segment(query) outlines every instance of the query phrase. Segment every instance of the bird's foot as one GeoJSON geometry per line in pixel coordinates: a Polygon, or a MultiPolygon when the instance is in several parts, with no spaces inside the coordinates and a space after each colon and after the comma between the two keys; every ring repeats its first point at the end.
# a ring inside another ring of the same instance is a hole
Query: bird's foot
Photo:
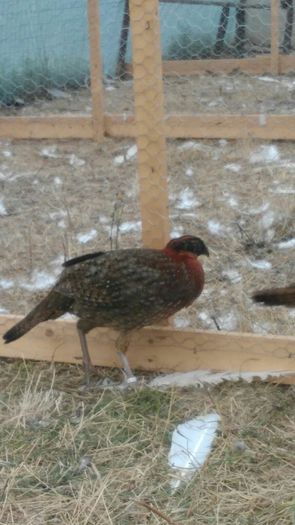
{"type": "Polygon", "coordinates": [[[122,383],[118,386],[120,390],[124,390],[137,388],[139,386],[139,382],[137,377],[132,374],[134,373],[128,374],[127,375],[126,370],[122,370],[123,375],[123,379],[122,383]]]}

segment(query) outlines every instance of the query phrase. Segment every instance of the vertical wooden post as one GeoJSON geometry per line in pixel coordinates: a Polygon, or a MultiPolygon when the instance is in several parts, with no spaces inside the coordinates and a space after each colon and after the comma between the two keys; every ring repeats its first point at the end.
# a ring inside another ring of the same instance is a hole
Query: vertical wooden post
{"type": "Polygon", "coordinates": [[[169,236],[168,197],[167,174],[166,143],[164,124],[164,104],[159,15],[158,10],[158,0],[129,0],[130,18],[132,34],[133,58],[133,72],[135,103],[136,133],[137,137],[140,198],[143,244],[151,247],[160,248],[164,246],[169,236]]]}
{"type": "Polygon", "coordinates": [[[280,0],[271,0],[271,73],[274,75],[278,75],[280,71],[279,56],[279,33],[280,11],[280,0]]]}
{"type": "Polygon", "coordinates": [[[104,120],[103,97],[102,68],[101,64],[100,47],[100,36],[98,0],[88,0],[88,26],[89,38],[90,60],[91,91],[92,103],[92,114],[94,138],[98,143],[104,138],[104,120]]]}

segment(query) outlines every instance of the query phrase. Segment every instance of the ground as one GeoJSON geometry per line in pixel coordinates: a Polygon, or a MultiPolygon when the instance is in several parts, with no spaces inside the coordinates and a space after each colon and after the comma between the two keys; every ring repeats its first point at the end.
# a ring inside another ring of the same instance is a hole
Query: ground
{"type": "Polygon", "coordinates": [[[295,520],[294,443],[294,388],[264,384],[226,383],[213,388],[158,391],[144,388],[134,392],[124,393],[80,390],[81,370],[74,366],[11,362],[3,360],[1,369],[0,488],[2,503],[0,514],[0,525],[59,524],[120,525],[131,524],[234,525],[293,525],[295,520]],[[182,485],[176,493],[171,493],[170,483],[174,475],[167,462],[173,428],[182,421],[213,411],[220,415],[221,421],[213,449],[205,466],[186,484],[182,485]],[[154,509],[160,511],[166,518],[161,518],[155,514],[154,509]]]}
{"type": "MultiPolygon", "coordinates": [[[[224,383],[214,387],[159,390],[141,387],[135,392],[87,390],[82,388],[82,370],[77,366],[2,360],[0,382],[0,525],[60,524],[65,525],[181,524],[186,525],[295,525],[294,446],[294,387],[260,383],[224,383]],[[170,482],[173,474],[167,464],[172,432],[179,423],[212,411],[217,412],[221,418],[218,434],[207,462],[188,484],[171,495],[170,482]]],[[[201,236],[210,249],[210,258],[205,260],[206,284],[204,292],[194,306],[175,317],[176,326],[294,335],[294,311],[283,308],[269,309],[252,305],[251,293],[258,288],[294,282],[295,231],[294,222],[294,183],[295,155],[293,142],[264,143],[250,140],[243,141],[168,141],[168,160],[171,236],[188,233],[201,236]]],[[[1,313],[25,314],[55,281],[64,259],[81,253],[114,247],[140,246],[140,220],[136,174],[136,149],[133,141],[109,139],[98,145],[85,141],[0,141],[0,186],[1,254],[0,261],[1,313]]],[[[249,110],[261,109],[260,98],[268,99],[267,111],[291,111],[292,79],[286,77],[277,87],[277,80],[256,80],[251,84],[255,96],[249,110]]],[[[26,114],[90,110],[89,94],[78,94],[55,101],[39,101],[15,111],[26,114]]],[[[239,110],[239,100],[235,93],[225,99],[214,98],[221,87],[213,75],[194,109],[200,111],[213,100],[217,101],[217,108],[239,110]]],[[[130,98],[120,97],[115,85],[108,92],[108,109],[130,112],[130,98]]],[[[118,371],[100,370],[101,375],[118,377],[118,371]]],[[[243,75],[237,83],[226,80],[239,90],[244,79],[243,75]]],[[[177,79],[184,94],[191,91],[177,79]]],[[[175,109],[178,97],[168,99],[175,109]]],[[[130,95],[130,84],[124,88],[130,95]]]]}

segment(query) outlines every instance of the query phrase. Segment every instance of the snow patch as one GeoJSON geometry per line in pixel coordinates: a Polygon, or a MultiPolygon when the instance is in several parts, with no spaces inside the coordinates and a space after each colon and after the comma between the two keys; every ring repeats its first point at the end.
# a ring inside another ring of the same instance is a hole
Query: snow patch
{"type": "Polygon", "coordinates": [[[229,163],[224,166],[225,169],[234,173],[239,173],[241,169],[241,166],[239,164],[233,163],[229,163]]]}
{"type": "Polygon", "coordinates": [[[223,227],[218,221],[214,220],[209,220],[207,224],[208,229],[211,234],[216,235],[220,234],[222,232],[223,228],[223,227]]]}
{"type": "Polygon", "coordinates": [[[237,198],[233,196],[231,196],[230,198],[229,196],[227,203],[228,201],[228,204],[232,207],[237,207],[239,203],[237,198]]]}
{"type": "Polygon", "coordinates": [[[74,154],[71,154],[69,157],[69,164],[74,167],[80,167],[85,165],[86,163],[87,162],[83,159],[79,158],[74,154]]]}
{"type": "Polygon", "coordinates": [[[264,229],[268,229],[269,228],[273,225],[275,218],[275,214],[272,210],[268,210],[262,217],[259,222],[260,222],[260,226],[264,229]]]}
{"type": "Polygon", "coordinates": [[[268,203],[263,203],[261,206],[250,208],[248,211],[250,215],[253,215],[264,212],[265,211],[269,208],[270,204],[268,203]]]}
{"type": "Polygon", "coordinates": [[[133,158],[137,155],[137,146],[135,143],[133,146],[129,147],[126,153],[126,158],[127,160],[131,160],[133,158]]]}
{"type": "Polygon", "coordinates": [[[124,163],[125,159],[124,155],[119,155],[115,157],[114,158],[113,160],[114,164],[119,165],[123,163],[124,163]]]}
{"type": "Polygon", "coordinates": [[[186,169],[185,174],[190,177],[194,174],[193,169],[189,167],[189,168],[186,169]]]}
{"type": "Polygon", "coordinates": [[[217,318],[217,321],[221,329],[224,330],[228,331],[235,330],[237,327],[237,319],[234,313],[233,312],[229,312],[217,318]]]}
{"type": "Polygon", "coordinates": [[[60,210],[58,211],[49,213],[49,215],[50,219],[54,220],[63,218],[64,217],[68,214],[67,213],[65,210],[60,210]]]}
{"type": "Polygon", "coordinates": [[[199,201],[196,199],[191,189],[187,188],[186,188],[180,192],[176,206],[179,209],[188,209],[192,207],[200,205],[199,201]]]}
{"type": "Polygon", "coordinates": [[[108,224],[110,222],[108,218],[107,217],[103,215],[99,215],[98,218],[100,223],[101,222],[103,224],[108,224]]]}
{"type": "Polygon", "coordinates": [[[277,188],[268,190],[272,193],[279,194],[295,194],[295,188],[289,187],[284,187],[286,188],[281,187],[277,187],[277,188]]]}
{"type": "Polygon", "coordinates": [[[171,238],[176,238],[182,235],[184,231],[183,227],[180,225],[175,227],[174,227],[172,231],[171,232],[171,238]]]}
{"type": "Polygon", "coordinates": [[[225,139],[220,139],[218,142],[221,147],[225,147],[228,143],[229,142],[225,139]]]}
{"type": "Polygon", "coordinates": [[[4,199],[2,198],[0,198],[0,216],[5,216],[7,215],[7,211],[5,206],[4,203],[4,199]]]}
{"type": "Polygon", "coordinates": [[[136,232],[141,230],[141,222],[139,221],[126,221],[121,224],[119,229],[120,231],[120,233],[127,233],[131,231],[136,231],[136,232]]]}
{"type": "Polygon", "coordinates": [[[3,156],[7,158],[12,157],[12,152],[9,150],[5,150],[3,151],[2,152],[3,156]]]}
{"type": "Polygon", "coordinates": [[[40,156],[47,158],[58,158],[59,156],[57,153],[57,146],[55,145],[51,145],[53,146],[46,147],[41,150],[39,154],[40,154],[40,156]]]}
{"type": "Polygon", "coordinates": [[[178,149],[181,151],[185,151],[191,149],[197,149],[199,145],[200,144],[195,141],[186,141],[184,142],[178,146],[178,149]]]}
{"type": "Polygon", "coordinates": [[[270,270],[272,267],[272,265],[269,261],[265,260],[252,260],[248,259],[249,264],[254,268],[262,270],[270,270]]]}
{"type": "Polygon", "coordinates": [[[253,164],[258,163],[268,163],[272,162],[277,161],[280,159],[280,154],[278,149],[277,146],[273,145],[263,145],[258,149],[250,155],[249,161],[253,164]]]}
{"type": "Polygon", "coordinates": [[[185,328],[189,326],[190,324],[189,320],[186,316],[182,314],[179,314],[175,316],[173,320],[174,322],[174,326],[177,328],[185,328]]]}
{"type": "Polygon", "coordinates": [[[27,290],[31,291],[38,290],[44,290],[50,287],[54,284],[56,280],[56,276],[43,271],[34,271],[32,276],[29,282],[21,281],[20,283],[20,287],[27,290]]]}
{"type": "Polygon", "coordinates": [[[85,244],[90,241],[94,239],[97,235],[97,231],[94,229],[92,229],[87,232],[77,234],[76,239],[77,237],[78,242],[82,243],[80,244],[85,244]]]}
{"type": "Polygon", "coordinates": [[[281,82],[277,79],[272,77],[264,76],[261,76],[257,77],[257,79],[265,82],[278,83],[279,83],[281,82]]]}
{"type": "Polygon", "coordinates": [[[54,183],[56,186],[60,186],[62,183],[62,181],[60,177],[54,177],[54,183]]]}
{"type": "Polygon", "coordinates": [[[13,287],[14,283],[14,281],[9,279],[0,279],[0,288],[4,289],[5,290],[10,288],[13,287]]]}
{"type": "Polygon", "coordinates": [[[228,280],[230,282],[234,284],[236,284],[240,282],[242,278],[238,271],[234,269],[227,269],[229,270],[225,270],[222,272],[222,276],[228,280]]]}
{"type": "Polygon", "coordinates": [[[286,241],[282,241],[279,243],[278,244],[278,248],[281,249],[285,249],[294,248],[295,246],[295,238],[292,238],[286,241]]]}

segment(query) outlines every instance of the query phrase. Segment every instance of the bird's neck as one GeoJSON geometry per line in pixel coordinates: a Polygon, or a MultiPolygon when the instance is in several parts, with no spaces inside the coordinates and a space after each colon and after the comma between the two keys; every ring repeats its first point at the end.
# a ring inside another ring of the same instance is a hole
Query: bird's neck
{"type": "Polygon", "coordinates": [[[164,248],[164,253],[174,260],[177,264],[185,264],[189,274],[195,286],[196,295],[200,295],[203,289],[205,280],[204,272],[203,267],[201,263],[196,256],[189,252],[183,251],[177,251],[169,247],[164,248]]]}

